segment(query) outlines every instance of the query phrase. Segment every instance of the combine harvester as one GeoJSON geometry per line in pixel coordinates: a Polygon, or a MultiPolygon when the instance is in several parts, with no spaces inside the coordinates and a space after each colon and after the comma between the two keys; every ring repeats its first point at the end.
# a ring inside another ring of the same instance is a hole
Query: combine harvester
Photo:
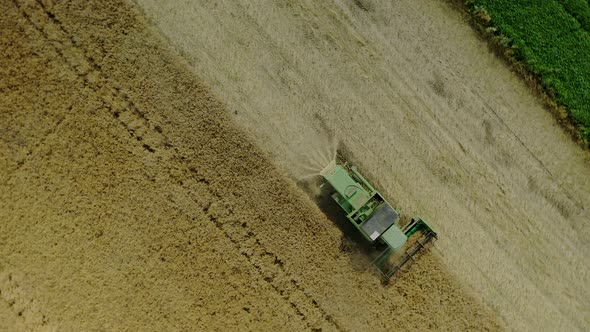
{"type": "Polygon", "coordinates": [[[420,217],[413,218],[408,224],[402,227],[399,226],[399,214],[364,178],[354,166],[350,167],[346,164],[340,165],[333,162],[320,173],[324,180],[322,187],[329,183],[332,197],[345,213],[348,219],[366,240],[376,248],[381,250],[373,262],[382,275],[384,282],[388,282],[408,261],[413,260],[415,255],[431,241],[437,238],[437,233],[420,217]],[[392,255],[396,257],[395,262],[389,262],[392,255]],[[407,240],[415,234],[412,238],[417,240],[412,242],[407,240]]]}

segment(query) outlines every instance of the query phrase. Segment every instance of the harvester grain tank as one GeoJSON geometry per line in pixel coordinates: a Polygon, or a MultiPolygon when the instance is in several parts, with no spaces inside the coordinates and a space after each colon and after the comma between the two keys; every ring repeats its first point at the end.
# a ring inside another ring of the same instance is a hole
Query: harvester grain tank
{"type": "Polygon", "coordinates": [[[347,218],[368,242],[383,249],[373,262],[382,275],[386,282],[420,251],[428,243],[437,238],[437,233],[428,225],[426,221],[419,217],[414,218],[402,228],[399,225],[400,215],[367,180],[357,171],[356,167],[333,163],[320,172],[325,182],[321,185],[329,184],[333,192],[331,196],[344,212],[347,218]],[[409,244],[409,249],[406,244],[409,238],[416,233],[420,233],[420,237],[415,241],[409,244]],[[401,253],[401,255],[395,255],[398,259],[393,263],[388,260],[395,253],[401,253]]]}

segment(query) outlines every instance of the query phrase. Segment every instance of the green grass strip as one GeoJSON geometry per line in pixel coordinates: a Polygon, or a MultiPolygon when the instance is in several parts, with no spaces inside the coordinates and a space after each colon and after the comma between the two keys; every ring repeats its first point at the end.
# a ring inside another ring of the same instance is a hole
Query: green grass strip
{"type": "Polygon", "coordinates": [[[567,109],[573,121],[578,127],[582,137],[586,142],[590,141],[590,34],[581,26],[588,14],[588,1],[536,0],[472,0],[471,5],[472,10],[479,11],[483,8],[491,18],[490,24],[497,29],[497,35],[507,40],[507,46],[512,48],[516,59],[526,64],[529,70],[538,76],[544,88],[555,97],[555,101],[567,109]],[[570,12],[577,13],[575,18],[570,12]]]}

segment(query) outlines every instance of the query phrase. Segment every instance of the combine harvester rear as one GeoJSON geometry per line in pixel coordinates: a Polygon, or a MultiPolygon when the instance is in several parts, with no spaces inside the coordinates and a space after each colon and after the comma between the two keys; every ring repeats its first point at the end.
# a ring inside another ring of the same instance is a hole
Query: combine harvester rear
{"type": "Polygon", "coordinates": [[[325,181],[322,185],[329,184],[333,190],[331,196],[344,211],[348,219],[366,240],[370,242],[373,246],[382,250],[373,262],[380,272],[385,282],[389,281],[408,261],[413,260],[415,255],[431,241],[437,238],[437,233],[420,217],[413,218],[409,223],[401,228],[399,224],[399,214],[363,177],[354,166],[340,165],[333,163],[324,169],[321,174],[325,181]],[[405,248],[409,238],[416,233],[422,235],[415,241],[408,243],[409,248],[405,248]],[[396,258],[394,262],[388,262],[394,253],[396,258]]]}

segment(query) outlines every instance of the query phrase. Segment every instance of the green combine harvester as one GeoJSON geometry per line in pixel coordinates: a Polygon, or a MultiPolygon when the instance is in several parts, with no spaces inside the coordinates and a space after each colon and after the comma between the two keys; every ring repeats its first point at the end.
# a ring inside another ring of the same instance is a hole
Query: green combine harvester
{"type": "Polygon", "coordinates": [[[401,228],[399,224],[399,214],[364,178],[354,166],[349,167],[345,164],[344,166],[333,163],[324,169],[321,174],[325,181],[322,185],[329,184],[333,190],[332,197],[345,213],[348,219],[366,240],[374,246],[382,250],[372,262],[378,269],[386,283],[392,277],[428,243],[437,238],[437,233],[420,217],[413,218],[409,223],[401,228]],[[415,233],[422,234],[417,240],[407,244],[408,240],[415,233]],[[396,255],[396,262],[388,262],[393,253],[398,253],[402,255],[396,255]]]}

